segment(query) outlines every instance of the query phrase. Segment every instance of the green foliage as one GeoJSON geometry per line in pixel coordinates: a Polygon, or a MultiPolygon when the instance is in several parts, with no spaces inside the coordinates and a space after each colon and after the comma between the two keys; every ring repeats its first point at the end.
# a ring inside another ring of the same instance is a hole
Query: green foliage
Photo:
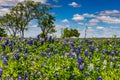
{"type": "Polygon", "coordinates": [[[63,31],[62,36],[63,38],[67,37],[71,38],[69,37],[79,37],[80,34],[77,29],[71,29],[65,28],[63,31]]]}
{"type": "Polygon", "coordinates": [[[7,35],[6,31],[4,31],[6,30],[0,27],[0,37],[6,37],[7,35]]]}

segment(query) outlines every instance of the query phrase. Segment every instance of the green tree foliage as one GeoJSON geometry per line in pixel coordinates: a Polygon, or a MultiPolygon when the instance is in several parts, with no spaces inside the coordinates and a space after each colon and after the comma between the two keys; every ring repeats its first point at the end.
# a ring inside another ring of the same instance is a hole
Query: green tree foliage
{"type": "Polygon", "coordinates": [[[70,37],[68,38],[73,37],[79,37],[80,35],[80,34],[77,29],[72,29],[64,28],[63,30],[62,37],[65,38],[65,37],[67,38],[70,37]]]}
{"type": "Polygon", "coordinates": [[[0,37],[6,37],[7,35],[5,29],[4,29],[0,27],[0,37]]]}
{"type": "Polygon", "coordinates": [[[24,36],[24,31],[27,30],[27,26],[32,19],[33,21],[33,15],[31,14],[33,14],[32,10],[33,12],[33,7],[35,3],[34,1],[26,1],[23,3],[19,3],[14,7],[12,8],[10,13],[14,15],[16,19],[15,20],[15,25],[19,28],[22,39],[24,36]]]}
{"type": "Polygon", "coordinates": [[[1,26],[2,26],[11,34],[9,35],[14,35],[12,36],[16,37],[16,35],[19,31],[19,29],[15,23],[16,22],[16,18],[13,14],[9,13],[8,13],[1,18],[2,23],[1,21],[1,26]]]}
{"type": "MultiPolygon", "coordinates": [[[[40,27],[42,32],[41,35],[41,37],[45,37],[46,36],[50,33],[51,35],[51,33],[55,33],[57,31],[54,29],[55,27],[54,23],[55,19],[52,15],[47,12],[47,11],[51,9],[50,6],[43,6],[39,9],[41,9],[39,12],[37,8],[36,7],[35,14],[37,16],[35,16],[38,21],[38,27],[40,27]]],[[[39,8],[39,7],[38,6],[38,8],[39,8]]]]}

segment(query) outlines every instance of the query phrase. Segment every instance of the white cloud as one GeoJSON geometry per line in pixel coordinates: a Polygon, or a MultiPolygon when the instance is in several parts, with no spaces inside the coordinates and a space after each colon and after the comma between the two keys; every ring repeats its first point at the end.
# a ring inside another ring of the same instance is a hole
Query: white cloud
{"type": "Polygon", "coordinates": [[[98,23],[100,21],[97,19],[92,19],[88,22],[91,23],[98,23]]]}
{"type": "Polygon", "coordinates": [[[0,0],[0,6],[15,6],[18,2],[18,0],[0,0]]]}
{"type": "Polygon", "coordinates": [[[102,11],[98,14],[101,16],[118,16],[119,15],[120,17],[120,11],[118,10],[104,10],[106,11],[102,11]]]}
{"type": "Polygon", "coordinates": [[[92,18],[96,16],[93,14],[84,13],[83,16],[84,17],[92,18]]]}
{"type": "Polygon", "coordinates": [[[62,20],[61,22],[65,23],[69,23],[69,20],[67,19],[62,20]]]}
{"type": "Polygon", "coordinates": [[[113,17],[107,16],[97,16],[96,18],[100,20],[105,23],[112,24],[120,24],[120,18],[113,17]]]}
{"type": "Polygon", "coordinates": [[[73,2],[69,4],[67,4],[73,7],[80,7],[82,6],[76,3],[77,2],[73,2]]]}
{"type": "Polygon", "coordinates": [[[84,27],[85,24],[81,22],[79,22],[76,24],[83,25],[84,27]]]}
{"type": "Polygon", "coordinates": [[[72,20],[77,21],[84,20],[84,17],[82,15],[76,14],[74,15],[73,16],[72,20]]]}
{"type": "Polygon", "coordinates": [[[102,26],[97,26],[96,29],[100,30],[104,30],[105,28],[102,26]]]}

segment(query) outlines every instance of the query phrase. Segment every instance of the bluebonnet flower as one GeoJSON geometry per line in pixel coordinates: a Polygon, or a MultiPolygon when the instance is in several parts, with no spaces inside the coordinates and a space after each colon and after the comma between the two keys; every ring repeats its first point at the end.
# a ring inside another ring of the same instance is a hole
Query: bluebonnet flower
{"type": "Polygon", "coordinates": [[[48,53],[48,57],[51,57],[53,55],[50,53],[48,53]]]}
{"type": "Polygon", "coordinates": [[[37,35],[37,40],[40,40],[40,35],[37,35]]]}
{"type": "Polygon", "coordinates": [[[103,48],[102,53],[105,53],[107,51],[104,49],[103,48]]]}
{"type": "Polygon", "coordinates": [[[81,50],[82,48],[82,46],[78,46],[78,49],[81,50]]]}
{"type": "Polygon", "coordinates": [[[2,44],[2,49],[5,50],[6,49],[6,45],[4,44],[2,44]]]}
{"type": "Polygon", "coordinates": [[[79,68],[82,72],[83,71],[85,66],[83,62],[82,64],[80,64],[79,68]]]}
{"type": "Polygon", "coordinates": [[[33,45],[33,40],[31,38],[28,42],[29,45],[33,45]]]}
{"type": "Polygon", "coordinates": [[[3,57],[2,60],[5,65],[8,65],[8,63],[7,59],[3,57]]]}
{"type": "Polygon", "coordinates": [[[54,50],[55,55],[57,52],[58,54],[58,50],[54,50]]]}
{"type": "Polygon", "coordinates": [[[53,43],[54,41],[54,40],[52,36],[50,36],[49,39],[49,41],[53,43]]]}
{"type": "Polygon", "coordinates": [[[94,52],[94,46],[90,46],[90,51],[93,52],[94,52]]]}
{"type": "Polygon", "coordinates": [[[28,72],[24,72],[24,77],[27,78],[28,76],[28,72]]]}
{"type": "Polygon", "coordinates": [[[45,36],[44,40],[46,41],[48,38],[48,36],[45,36]]]}
{"type": "Polygon", "coordinates": [[[87,58],[88,56],[88,51],[86,49],[84,53],[87,58]]]}
{"type": "Polygon", "coordinates": [[[71,47],[74,47],[75,45],[73,41],[70,43],[71,47]]]}
{"type": "Polygon", "coordinates": [[[8,61],[9,56],[10,55],[6,55],[5,57],[8,61]]]}
{"type": "Polygon", "coordinates": [[[27,58],[27,54],[26,53],[24,54],[23,55],[25,59],[27,58]]]}
{"type": "Polygon", "coordinates": [[[106,54],[109,55],[112,53],[108,50],[106,50],[106,54]]]}
{"type": "Polygon", "coordinates": [[[84,62],[83,58],[79,57],[78,59],[78,63],[81,64],[84,62]]]}
{"type": "Polygon", "coordinates": [[[88,72],[85,72],[84,75],[86,78],[88,76],[88,72]]]}
{"type": "Polygon", "coordinates": [[[18,80],[22,80],[22,76],[20,74],[18,77],[18,80]]]}
{"type": "Polygon", "coordinates": [[[93,41],[89,41],[89,44],[92,45],[93,43],[93,41]]]}
{"type": "Polygon", "coordinates": [[[77,58],[80,52],[80,49],[76,49],[76,52],[77,58]]]}
{"type": "Polygon", "coordinates": [[[102,80],[102,78],[100,77],[98,77],[97,80],[102,80]]]}
{"type": "Polygon", "coordinates": [[[25,80],[29,80],[28,76],[27,78],[26,76],[25,80]]]}
{"type": "Polygon", "coordinates": [[[2,80],[1,76],[0,79],[1,80],[2,80]]]}
{"type": "Polygon", "coordinates": [[[41,45],[43,45],[45,41],[43,40],[41,40],[41,45]]]}
{"type": "Polygon", "coordinates": [[[3,72],[2,68],[0,68],[0,77],[1,77],[3,72]]]}
{"type": "Polygon", "coordinates": [[[13,54],[13,59],[19,60],[20,56],[19,53],[17,53],[17,52],[13,54]]]}
{"type": "Polygon", "coordinates": [[[90,57],[94,56],[93,55],[92,51],[91,53],[90,51],[90,57]]]}
{"type": "Polygon", "coordinates": [[[42,52],[41,54],[42,56],[46,56],[48,55],[44,52],[42,52]]]}

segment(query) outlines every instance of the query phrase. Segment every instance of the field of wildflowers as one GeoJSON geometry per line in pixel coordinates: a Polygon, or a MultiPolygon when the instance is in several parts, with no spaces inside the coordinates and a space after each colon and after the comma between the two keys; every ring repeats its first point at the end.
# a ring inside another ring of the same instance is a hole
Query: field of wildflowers
{"type": "Polygon", "coordinates": [[[51,37],[53,36],[42,38],[41,39],[38,35],[36,39],[28,38],[30,39],[25,39],[21,41],[20,39],[14,39],[0,38],[0,80],[119,80],[120,78],[120,40],[115,38],[111,39],[107,39],[91,40],[87,39],[85,40],[77,39],[71,40],[73,39],[58,39],[51,37]]]}

